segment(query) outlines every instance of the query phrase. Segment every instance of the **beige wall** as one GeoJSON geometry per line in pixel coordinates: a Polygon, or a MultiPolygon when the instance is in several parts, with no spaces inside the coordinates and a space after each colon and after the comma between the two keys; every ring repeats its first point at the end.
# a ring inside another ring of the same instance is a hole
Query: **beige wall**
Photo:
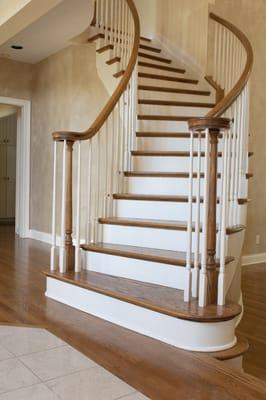
{"type": "Polygon", "coordinates": [[[244,249],[244,254],[250,254],[266,252],[266,210],[265,206],[266,198],[266,176],[265,172],[266,164],[266,136],[265,132],[266,120],[266,82],[265,78],[266,64],[266,0],[217,0],[214,9],[217,14],[229,20],[234,23],[247,35],[251,42],[254,52],[255,62],[251,82],[251,101],[250,150],[254,151],[255,155],[250,161],[250,171],[255,174],[254,178],[249,181],[249,197],[251,201],[248,207],[248,225],[244,249]],[[261,235],[261,244],[257,246],[255,240],[256,234],[261,235]]]}
{"type": "MultiPolygon", "coordinates": [[[[51,229],[51,205],[52,183],[52,132],[59,130],[69,130],[82,131],[88,128],[98,114],[107,98],[107,93],[97,75],[95,50],[93,46],[72,46],[45,60],[36,66],[36,70],[32,100],[32,130],[31,153],[31,209],[30,224],[32,229],[49,233],[51,229]]],[[[83,175],[87,175],[88,165],[84,159],[83,175]]]]}
{"type": "Polygon", "coordinates": [[[195,63],[195,67],[205,72],[206,63],[207,45],[208,11],[209,0],[157,0],[157,19],[156,34],[160,36],[163,42],[167,47],[171,47],[179,56],[183,54],[189,57],[187,61],[195,63]]]}
{"type": "Polygon", "coordinates": [[[0,58],[0,96],[17,98],[30,100],[31,96],[32,84],[32,79],[34,67],[29,64],[12,61],[4,58],[0,58]]]}

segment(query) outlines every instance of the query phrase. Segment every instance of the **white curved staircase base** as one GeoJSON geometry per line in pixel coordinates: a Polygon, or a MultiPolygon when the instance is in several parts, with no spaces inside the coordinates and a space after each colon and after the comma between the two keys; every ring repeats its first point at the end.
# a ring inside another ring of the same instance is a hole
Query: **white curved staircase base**
{"type": "Polygon", "coordinates": [[[235,318],[228,321],[203,323],[179,319],[144,308],[118,300],[114,298],[91,291],[53,278],[47,277],[47,283],[46,296],[52,299],[68,305],[77,309],[128,329],[153,338],[174,346],[180,348],[191,351],[208,352],[213,352],[225,350],[232,347],[236,344],[235,329],[235,318]]]}

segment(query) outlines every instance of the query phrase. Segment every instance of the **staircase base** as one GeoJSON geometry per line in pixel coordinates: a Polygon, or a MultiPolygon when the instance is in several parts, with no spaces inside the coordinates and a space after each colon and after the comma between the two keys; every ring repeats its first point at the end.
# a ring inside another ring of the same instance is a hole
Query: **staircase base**
{"type": "Polygon", "coordinates": [[[47,276],[47,283],[46,296],[52,299],[60,302],[82,311],[123,327],[153,338],[174,346],[180,348],[191,351],[208,352],[213,352],[220,351],[231,348],[236,344],[235,329],[236,317],[229,320],[218,322],[197,322],[174,317],[164,314],[120,300],[111,296],[87,289],[54,277],[47,276]]]}

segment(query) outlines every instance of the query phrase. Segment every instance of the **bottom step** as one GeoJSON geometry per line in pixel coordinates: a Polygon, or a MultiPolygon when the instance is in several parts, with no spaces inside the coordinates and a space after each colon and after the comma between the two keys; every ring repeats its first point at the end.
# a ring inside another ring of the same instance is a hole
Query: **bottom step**
{"type": "Polygon", "coordinates": [[[88,271],[84,271],[78,274],[72,273],[46,273],[47,279],[47,287],[46,296],[78,309],[124,327],[167,343],[188,350],[209,352],[225,350],[234,346],[236,342],[234,331],[235,329],[236,317],[241,311],[241,307],[236,304],[230,304],[223,307],[213,305],[205,308],[199,308],[196,301],[184,304],[182,291],[157,285],[145,283],[88,271]]]}

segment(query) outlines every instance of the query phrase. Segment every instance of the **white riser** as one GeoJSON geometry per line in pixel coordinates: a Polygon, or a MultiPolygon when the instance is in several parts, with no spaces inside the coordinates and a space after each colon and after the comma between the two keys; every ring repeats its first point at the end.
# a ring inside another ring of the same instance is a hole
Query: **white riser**
{"type": "Polygon", "coordinates": [[[137,280],[139,281],[152,283],[175,288],[183,290],[185,287],[185,268],[176,266],[142,260],[111,255],[91,252],[89,252],[88,255],[87,269],[91,271],[99,272],[111,275],[137,280]]]}
{"type": "MultiPolygon", "coordinates": [[[[166,171],[173,172],[189,172],[189,157],[161,157],[153,156],[155,157],[149,156],[133,156],[133,169],[139,171],[157,171],[168,172],[166,171]]],[[[218,170],[221,171],[221,164],[222,160],[220,158],[218,161],[218,170]]],[[[201,167],[202,173],[204,169],[204,160],[202,157],[201,167]]],[[[198,170],[197,169],[197,165],[194,166],[194,171],[198,170]]]]}
{"type": "Polygon", "coordinates": [[[142,131],[169,132],[188,132],[189,130],[188,125],[186,121],[173,121],[163,121],[143,120],[138,120],[137,123],[137,127],[138,131],[142,131]]]}
{"type": "MultiPolygon", "coordinates": [[[[187,231],[178,231],[162,229],[143,228],[137,227],[120,226],[114,225],[104,225],[103,230],[103,242],[110,243],[144,247],[162,249],[178,251],[187,251],[187,231]]],[[[193,244],[194,242],[194,238],[195,234],[193,234],[193,244]]]]}
{"type": "MultiPolygon", "coordinates": [[[[189,188],[189,180],[186,178],[162,178],[140,177],[128,177],[127,180],[127,193],[137,194],[172,195],[184,195],[188,196],[189,188]]],[[[196,196],[197,190],[197,182],[195,178],[193,181],[193,191],[196,196]]],[[[201,179],[201,195],[203,195],[204,191],[203,185],[205,180],[201,179]]],[[[221,178],[218,181],[218,196],[220,191],[221,178]]]]}
{"type": "MultiPolygon", "coordinates": [[[[185,94],[162,92],[153,91],[139,90],[139,93],[138,98],[141,99],[154,99],[159,100],[180,101],[189,101],[198,102],[198,101],[203,103],[205,102],[210,103],[208,102],[213,102],[213,95],[207,96],[203,96],[191,94],[185,94]]],[[[153,85],[150,86],[161,86],[155,81],[153,85]]]]}
{"type": "Polygon", "coordinates": [[[193,116],[197,117],[204,116],[210,111],[210,108],[201,108],[189,107],[169,106],[147,105],[140,105],[138,106],[139,114],[151,115],[149,114],[156,115],[161,115],[182,116],[193,116]]]}
{"type": "MultiPolygon", "coordinates": [[[[158,202],[125,200],[117,200],[116,203],[117,208],[116,217],[127,218],[157,219],[166,220],[175,220],[188,222],[187,221],[189,214],[189,208],[187,203],[162,202],[158,202]]],[[[196,214],[195,210],[195,206],[193,203],[193,220],[195,221],[196,214]]],[[[203,217],[203,208],[201,203],[200,210],[201,208],[201,221],[203,217]]],[[[219,211],[219,204],[217,207],[217,214],[219,211]]]]}
{"type": "MultiPolygon", "coordinates": [[[[142,137],[137,137],[137,147],[136,145],[137,150],[152,150],[157,151],[155,150],[162,151],[190,151],[190,140],[186,138],[164,138],[146,137],[148,138],[142,137]]],[[[194,151],[198,151],[198,139],[194,138],[194,151]]],[[[220,152],[222,148],[222,142],[223,141],[219,140],[218,148],[220,152]]],[[[201,146],[202,150],[204,145],[204,140],[202,140],[201,146]]]]}
{"type": "Polygon", "coordinates": [[[145,78],[139,77],[138,82],[139,86],[140,85],[157,86],[171,88],[185,89],[194,90],[205,90],[203,89],[202,89],[202,85],[198,84],[180,82],[176,82],[163,80],[157,79],[145,78]]]}
{"type": "Polygon", "coordinates": [[[184,320],[172,317],[156,312],[122,301],[51,278],[47,278],[47,283],[46,296],[60,302],[113,323],[124,327],[139,333],[159,340],[174,346],[188,350],[206,352],[223,350],[234,346],[236,342],[234,331],[235,327],[235,320],[213,323],[202,323],[184,320]]]}
{"type": "MultiPolygon", "coordinates": [[[[177,72],[163,70],[155,68],[146,67],[142,66],[138,66],[138,71],[144,73],[148,73],[160,75],[173,77],[190,79],[191,75],[190,77],[186,72],[185,74],[177,72]]],[[[151,60],[149,61],[147,60],[146,62],[148,62],[155,64],[160,64],[156,61],[151,60]]],[[[175,68],[179,68],[177,67],[172,67],[175,68]]]]}

